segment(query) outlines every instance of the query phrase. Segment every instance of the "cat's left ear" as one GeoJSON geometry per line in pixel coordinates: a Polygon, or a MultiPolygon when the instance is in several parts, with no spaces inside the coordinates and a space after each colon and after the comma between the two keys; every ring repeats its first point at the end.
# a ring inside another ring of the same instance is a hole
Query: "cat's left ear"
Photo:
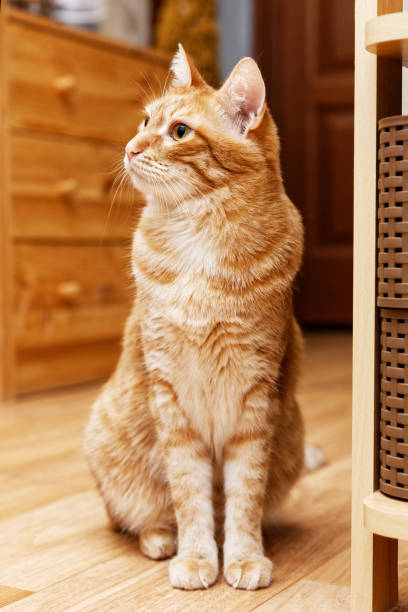
{"type": "Polygon", "coordinates": [[[194,86],[198,87],[203,86],[207,86],[193,62],[186,53],[181,43],[178,44],[178,49],[173,58],[170,69],[173,76],[171,82],[171,86],[178,87],[185,86],[187,87],[194,86]]]}
{"type": "Polygon", "coordinates": [[[252,58],[247,57],[240,60],[234,68],[225,83],[215,94],[218,101],[222,108],[223,112],[237,128],[241,133],[245,134],[252,130],[256,129],[262,121],[266,109],[265,94],[265,85],[260,71],[256,63],[252,58]]]}

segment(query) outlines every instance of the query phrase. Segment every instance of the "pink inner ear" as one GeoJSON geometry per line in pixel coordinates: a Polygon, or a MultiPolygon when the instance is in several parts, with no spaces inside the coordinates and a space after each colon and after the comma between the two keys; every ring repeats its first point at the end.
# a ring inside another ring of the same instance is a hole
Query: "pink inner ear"
{"type": "Polygon", "coordinates": [[[242,67],[232,85],[232,96],[236,104],[237,102],[241,112],[248,114],[252,113],[256,115],[262,107],[265,97],[265,88],[263,80],[257,67],[254,62],[250,62],[255,66],[256,73],[251,65],[242,67]]]}
{"type": "Polygon", "coordinates": [[[252,121],[263,109],[265,98],[265,87],[263,79],[258,67],[254,60],[250,58],[243,58],[237,65],[219,92],[219,99],[224,109],[234,122],[239,125],[241,129],[251,128],[252,121]]]}

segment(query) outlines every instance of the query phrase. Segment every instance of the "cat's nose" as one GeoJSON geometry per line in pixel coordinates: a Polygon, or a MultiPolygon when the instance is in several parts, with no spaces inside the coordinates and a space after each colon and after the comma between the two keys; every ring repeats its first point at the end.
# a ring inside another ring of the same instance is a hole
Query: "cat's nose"
{"type": "Polygon", "coordinates": [[[126,146],[125,150],[127,158],[128,158],[129,162],[130,162],[133,157],[141,153],[141,150],[138,150],[133,147],[130,147],[126,146]]]}

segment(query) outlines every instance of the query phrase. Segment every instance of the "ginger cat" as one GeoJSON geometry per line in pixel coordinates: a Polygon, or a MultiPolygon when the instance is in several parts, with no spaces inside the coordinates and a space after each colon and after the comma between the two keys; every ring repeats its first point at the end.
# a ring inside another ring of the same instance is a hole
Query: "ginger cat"
{"type": "Polygon", "coordinates": [[[85,437],[85,450],[114,527],[139,536],[140,551],[154,560],[174,556],[168,567],[172,586],[190,590],[209,587],[218,577],[217,521],[223,523],[223,559],[225,580],[235,588],[252,589],[268,586],[272,579],[272,562],[264,555],[261,528],[291,489],[302,470],[304,455],[302,419],[294,396],[302,341],[292,308],[292,283],[301,263],[303,231],[299,213],[285,193],[281,178],[277,129],[266,106],[264,81],[256,64],[251,58],[242,58],[219,91],[207,85],[180,45],[171,65],[172,80],[165,93],[146,107],[146,116],[135,137],[126,145],[125,167],[136,188],[145,194],[146,204],[134,235],[132,261],[137,293],[124,333],[123,350],[117,369],[94,404],[85,437]]]}

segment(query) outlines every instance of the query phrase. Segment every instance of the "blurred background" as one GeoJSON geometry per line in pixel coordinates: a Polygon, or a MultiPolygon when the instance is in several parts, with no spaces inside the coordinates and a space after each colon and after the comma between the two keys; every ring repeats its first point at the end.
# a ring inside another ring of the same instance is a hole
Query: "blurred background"
{"type": "Polygon", "coordinates": [[[122,148],[134,134],[144,98],[159,91],[165,81],[170,57],[180,40],[210,83],[218,86],[241,57],[249,55],[257,60],[265,78],[269,105],[281,135],[283,172],[288,194],[302,212],[306,230],[306,254],[296,291],[297,314],[304,327],[350,327],[352,306],[352,213],[354,0],[100,0],[18,0],[1,4],[1,82],[0,235],[1,395],[5,397],[105,378],[115,365],[120,346],[120,336],[133,292],[130,270],[129,243],[142,203],[137,193],[130,189],[121,173],[122,148]]]}

